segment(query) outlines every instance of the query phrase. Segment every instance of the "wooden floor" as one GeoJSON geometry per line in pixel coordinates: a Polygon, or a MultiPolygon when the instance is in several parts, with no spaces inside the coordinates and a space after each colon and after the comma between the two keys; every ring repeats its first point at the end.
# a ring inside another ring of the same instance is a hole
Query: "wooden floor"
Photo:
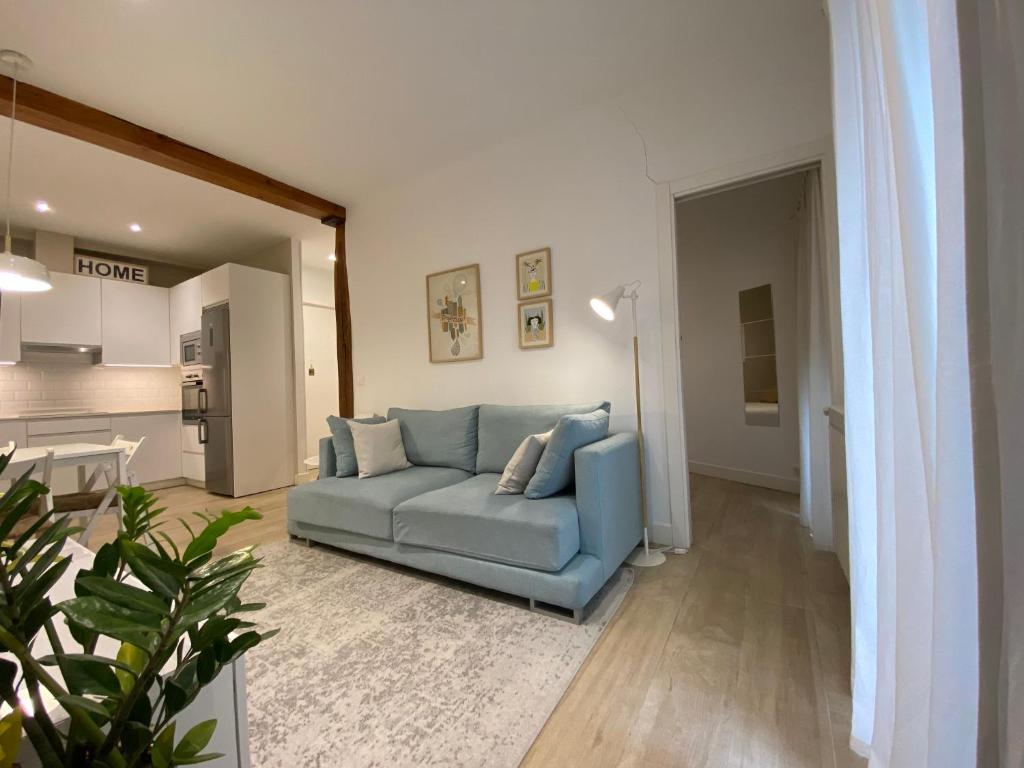
{"type": "MultiPolygon", "coordinates": [[[[636,583],[524,760],[523,766],[614,766],[638,768],[773,768],[846,768],[866,765],[846,747],[850,714],[849,671],[849,603],[847,586],[834,555],[816,552],[797,520],[797,496],[696,475],[692,477],[694,547],[687,555],[670,555],[664,566],[638,570],[636,583]]],[[[193,510],[253,507],[265,514],[262,521],[244,524],[224,537],[219,552],[285,538],[285,490],[228,501],[187,486],[158,492],[171,517],[187,519],[193,510]]],[[[114,531],[112,519],[92,537],[91,546],[98,546],[114,531]]],[[[185,537],[185,530],[176,521],[167,525],[169,534],[185,537]]]]}

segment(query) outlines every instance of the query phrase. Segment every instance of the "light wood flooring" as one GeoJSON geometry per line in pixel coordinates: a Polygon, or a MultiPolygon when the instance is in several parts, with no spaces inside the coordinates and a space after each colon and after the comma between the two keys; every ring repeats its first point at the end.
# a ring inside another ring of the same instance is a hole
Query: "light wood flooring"
{"type": "MultiPolygon", "coordinates": [[[[849,671],[849,602],[847,585],[833,554],[816,552],[797,519],[797,496],[696,475],[692,476],[694,547],[687,555],[671,555],[662,567],[638,570],[635,585],[523,761],[523,766],[611,766],[637,768],[820,768],[847,768],[866,765],[846,747],[850,714],[849,671]]],[[[265,518],[233,529],[218,546],[220,552],[285,538],[285,489],[230,501],[187,486],[157,492],[170,517],[188,519],[193,510],[255,507],[265,518]]],[[[97,547],[115,530],[112,518],[99,525],[89,545],[97,547]]],[[[176,520],[165,527],[174,537],[187,535],[176,520]]]]}

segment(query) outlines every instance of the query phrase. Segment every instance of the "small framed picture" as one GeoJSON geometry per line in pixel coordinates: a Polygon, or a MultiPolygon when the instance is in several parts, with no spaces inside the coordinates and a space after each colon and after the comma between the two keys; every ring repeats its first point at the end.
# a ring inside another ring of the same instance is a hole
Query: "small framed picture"
{"type": "Polygon", "coordinates": [[[518,308],[519,320],[519,345],[521,349],[533,349],[549,347],[553,346],[554,341],[553,332],[553,324],[552,303],[550,299],[538,301],[521,303],[518,308]]]}
{"type": "Polygon", "coordinates": [[[551,248],[544,248],[516,255],[517,295],[520,301],[543,297],[551,295],[551,248]]]}

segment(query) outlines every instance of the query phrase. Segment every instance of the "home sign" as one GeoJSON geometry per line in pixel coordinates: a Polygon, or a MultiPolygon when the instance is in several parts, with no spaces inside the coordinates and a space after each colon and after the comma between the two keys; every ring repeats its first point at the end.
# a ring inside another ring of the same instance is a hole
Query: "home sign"
{"type": "Polygon", "coordinates": [[[109,260],[82,254],[74,254],[74,270],[75,274],[143,284],[148,284],[148,267],[140,265],[109,260]]]}

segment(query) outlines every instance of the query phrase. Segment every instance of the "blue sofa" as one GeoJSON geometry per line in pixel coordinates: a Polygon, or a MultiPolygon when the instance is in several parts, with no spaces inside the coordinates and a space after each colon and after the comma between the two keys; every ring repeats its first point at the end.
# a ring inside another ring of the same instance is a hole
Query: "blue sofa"
{"type": "Polygon", "coordinates": [[[387,417],[399,419],[411,468],[374,478],[336,477],[337,458],[331,437],[320,440],[320,479],[292,488],[288,495],[288,530],[291,535],[527,598],[535,610],[551,610],[580,621],[585,607],[642,537],[639,503],[639,460],[635,433],[615,434],[574,451],[575,484],[557,495],[532,501],[521,495],[494,495],[501,472],[520,442],[528,435],[552,429],[562,415],[592,411],[608,403],[571,406],[515,406],[485,405],[447,411],[410,411],[392,408],[387,417]]]}

